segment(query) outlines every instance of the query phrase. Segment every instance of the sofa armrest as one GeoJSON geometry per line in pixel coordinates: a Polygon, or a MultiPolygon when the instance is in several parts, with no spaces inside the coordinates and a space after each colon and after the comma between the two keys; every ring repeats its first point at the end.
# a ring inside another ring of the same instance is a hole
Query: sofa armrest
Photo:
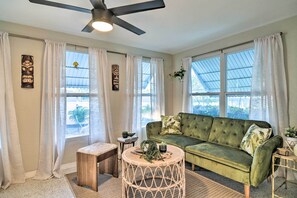
{"type": "Polygon", "coordinates": [[[162,126],[162,122],[161,121],[157,121],[155,122],[149,122],[146,126],[146,131],[148,139],[150,139],[151,136],[160,134],[162,126]]]}
{"type": "Polygon", "coordinates": [[[251,169],[251,177],[250,175],[251,185],[252,185],[256,187],[257,186],[261,183],[268,177],[271,172],[272,166],[271,168],[272,162],[272,155],[276,150],[278,147],[282,147],[283,145],[283,140],[281,136],[277,135],[276,135],[265,142],[257,148],[254,155],[252,164],[251,169]]]}

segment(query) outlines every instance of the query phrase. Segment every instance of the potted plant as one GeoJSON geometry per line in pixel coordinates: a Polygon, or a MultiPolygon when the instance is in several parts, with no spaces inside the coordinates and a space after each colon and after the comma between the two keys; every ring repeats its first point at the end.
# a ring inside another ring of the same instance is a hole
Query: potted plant
{"type": "Polygon", "coordinates": [[[286,144],[287,144],[289,149],[297,156],[297,128],[295,126],[291,127],[289,125],[289,128],[286,128],[284,133],[285,139],[286,144]]]}
{"type": "Polygon", "coordinates": [[[152,163],[152,160],[162,160],[164,159],[161,154],[156,143],[152,140],[146,140],[142,141],[140,146],[143,153],[141,157],[142,157],[149,162],[152,163]]]}
{"type": "Polygon", "coordinates": [[[184,73],[187,71],[181,66],[180,70],[174,72],[174,73],[168,75],[171,77],[179,79],[181,82],[184,76],[184,73]]]}
{"type": "Polygon", "coordinates": [[[284,135],[287,137],[292,138],[297,138],[297,128],[294,127],[296,126],[290,127],[289,125],[289,128],[286,128],[285,131],[284,135]]]}

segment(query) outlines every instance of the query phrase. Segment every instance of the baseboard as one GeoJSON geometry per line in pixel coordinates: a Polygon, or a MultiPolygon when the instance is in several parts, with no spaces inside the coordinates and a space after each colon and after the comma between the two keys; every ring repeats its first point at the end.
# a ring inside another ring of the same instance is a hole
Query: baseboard
{"type": "MultiPolygon", "coordinates": [[[[76,164],[76,162],[71,162],[73,163],[62,164],[61,167],[61,171],[65,174],[67,174],[72,173],[77,171],[76,164]]],[[[31,178],[35,176],[36,172],[36,170],[28,172],[25,173],[25,179],[31,178]]]]}
{"type": "Polygon", "coordinates": [[[61,169],[65,175],[66,174],[77,172],[76,162],[71,162],[73,163],[62,164],[61,167],[61,169]]]}
{"type": "Polygon", "coordinates": [[[31,178],[35,176],[36,172],[36,170],[34,171],[26,172],[25,175],[25,179],[31,178]]]}

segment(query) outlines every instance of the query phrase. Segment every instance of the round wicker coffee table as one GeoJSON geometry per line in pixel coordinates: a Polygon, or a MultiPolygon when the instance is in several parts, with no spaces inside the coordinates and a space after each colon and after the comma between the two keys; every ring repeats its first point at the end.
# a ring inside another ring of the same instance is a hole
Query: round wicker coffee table
{"type": "Polygon", "coordinates": [[[179,198],[185,198],[185,163],[184,159],[185,155],[183,150],[175,146],[167,145],[167,151],[164,155],[166,158],[162,161],[154,161],[151,163],[140,157],[140,155],[135,152],[136,147],[132,147],[124,151],[122,155],[122,198],[134,198],[138,197],[145,198],[153,197],[160,198],[170,197],[179,198]]]}

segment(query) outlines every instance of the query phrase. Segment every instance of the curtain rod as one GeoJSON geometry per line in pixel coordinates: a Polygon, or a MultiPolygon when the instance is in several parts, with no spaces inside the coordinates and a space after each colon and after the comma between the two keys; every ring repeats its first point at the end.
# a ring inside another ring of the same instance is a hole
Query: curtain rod
{"type": "MultiPolygon", "coordinates": [[[[22,38],[27,39],[33,40],[40,41],[44,42],[44,39],[34,37],[22,35],[17,34],[9,33],[9,36],[14,37],[22,38]]],[[[120,55],[124,55],[126,58],[127,54],[125,53],[119,52],[107,50],[108,53],[118,54],[120,55]]],[[[84,48],[88,48],[88,46],[78,45],[70,43],[67,43],[67,45],[68,45],[84,48]]],[[[148,58],[150,57],[146,57],[144,58],[148,58]]]]}
{"type": "MultiPolygon", "coordinates": [[[[237,44],[226,47],[220,49],[214,50],[197,55],[191,57],[193,58],[197,58],[195,57],[201,56],[203,55],[212,53],[225,50],[228,49],[239,46],[246,44],[252,43],[254,40],[251,40],[237,44]]],[[[279,32],[281,36],[283,33],[283,32],[279,32]]]]}

